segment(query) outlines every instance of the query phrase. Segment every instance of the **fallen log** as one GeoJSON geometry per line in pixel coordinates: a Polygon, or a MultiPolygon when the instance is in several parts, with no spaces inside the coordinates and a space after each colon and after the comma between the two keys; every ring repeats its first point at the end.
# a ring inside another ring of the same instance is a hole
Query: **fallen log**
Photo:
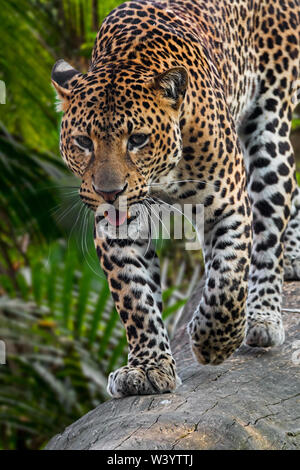
{"type": "Polygon", "coordinates": [[[176,333],[172,341],[172,349],[175,356],[182,384],[175,393],[151,396],[136,396],[110,400],[102,404],[65,429],[62,433],[52,438],[45,449],[66,449],[137,450],[148,449],[152,450],[229,449],[300,449],[300,348],[299,324],[300,316],[300,282],[288,282],[284,287],[283,315],[286,332],[286,340],[283,346],[272,349],[262,349],[243,346],[228,360],[220,366],[202,366],[196,363],[191,353],[186,327],[201,293],[201,285],[188,303],[177,325],[176,333]]]}

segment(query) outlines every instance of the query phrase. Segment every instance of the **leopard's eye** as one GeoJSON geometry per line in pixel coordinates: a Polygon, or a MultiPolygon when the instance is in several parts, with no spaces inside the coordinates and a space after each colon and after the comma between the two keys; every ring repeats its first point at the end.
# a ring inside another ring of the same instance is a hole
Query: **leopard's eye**
{"type": "Polygon", "coordinates": [[[81,135],[82,136],[77,136],[74,138],[76,145],[80,148],[84,150],[87,150],[91,152],[93,149],[93,143],[91,139],[89,137],[81,135]]]}
{"type": "Polygon", "coordinates": [[[141,133],[142,134],[133,134],[129,137],[128,142],[128,149],[131,150],[135,149],[139,149],[146,145],[149,139],[149,136],[141,133]]]}

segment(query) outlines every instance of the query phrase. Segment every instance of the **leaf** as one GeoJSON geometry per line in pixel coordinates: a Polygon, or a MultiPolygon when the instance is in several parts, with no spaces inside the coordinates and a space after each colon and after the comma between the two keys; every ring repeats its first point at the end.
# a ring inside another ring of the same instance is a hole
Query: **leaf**
{"type": "Polygon", "coordinates": [[[184,306],[187,301],[187,299],[183,299],[179,300],[170,306],[165,309],[164,309],[162,317],[164,319],[168,318],[171,314],[173,314],[177,311],[184,306]]]}
{"type": "Polygon", "coordinates": [[[110,291],[107,282],[103,282],[103,286],[101,292],[100,292],[98,300],[94,310],[92,322],[91,327],[89,333],[89,346],[91,346],[94,342],[96,338],[97,332],[98,331],[102,315],[105,310],[107,301],[110,297],[110,291]]]}

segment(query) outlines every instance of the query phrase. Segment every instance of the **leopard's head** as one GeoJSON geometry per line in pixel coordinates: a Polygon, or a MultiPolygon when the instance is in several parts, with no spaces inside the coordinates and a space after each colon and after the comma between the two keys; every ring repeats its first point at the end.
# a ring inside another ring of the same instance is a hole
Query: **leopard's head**
{"type": "Polygon", "coordinates": [[[67,62],[60,60],[55,65],[52,71],[52,82],[57,92],[63,116],[61,124],[60,149],[66,164],[81,180],[80,196],[85,204],[95,211],[102,203],[116,204],[120,195],[126,195],[128,206],[141,202],[149,193],[152,184],[170,172],[178,163],[182,155],[182,141],[180,127],[180,111],[188,83],[187,71],[181,67],[176,67],[159,74],[155,74],[137,64],[93,64],[87,74],[82,74],[73,68],[67,62]]]}

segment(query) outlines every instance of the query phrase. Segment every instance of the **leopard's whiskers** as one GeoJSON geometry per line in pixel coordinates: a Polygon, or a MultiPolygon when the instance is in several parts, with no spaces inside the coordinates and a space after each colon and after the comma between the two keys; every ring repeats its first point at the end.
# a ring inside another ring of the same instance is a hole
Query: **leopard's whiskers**
{"type": "Polygon", "coordinates": [[[145,202],[149,204],[150,208],[150,212],[154,214],[158,220],[166,230],[169,236],[170,239],[171,237],[169,231],[163,222],[162,218],[151,209],[151,205],[147,200],[147,199],[151,200],[155,203],[154,199],[151,197],[149,197],[145,199],[145,202]]]}
{"type": "Polygon", "coordinates": [[[87,242],[89,223],[89,215],[90,217],[89,209],[85,206],[82,226],[81,237],[81,247],[84,258],[87,264],[91,270],[97,277],[104,278],[103,274],[100,270],[98,271],[95,270],[89,261],[89,256],[92,261],[92,258],[89,252],[87,242]]]}
{"type": "Polygon", "coordinates": [[[79,202],[80,204],[80,200],[76,198],[76,199],[73,203],[66,207],[67,208],[62,209],[63,203],[59,204],[52,209],[51,212],[54,217],[56,217],[57,222],[60,222],[70,214],[78,204],[79,202]],[[59,215],[59,211],[62,210],[62,211],[59,215]]]}
{"type": "Polygon", "coordinates": [[[154,198],[158,200],[158,201],[166,206],[171,208],[179,213],[195,228],[194,225],[193,221],[188,218],[181,210],[177,208],[173,205],[162,200],[157,197],[154,198]]]}
{"type": "MultiPolygon", "coordinates": [[[[142,209],[142,214],[144,219],[145,218],[146,223],[146,227],[148,227],[149,215],[147,206],[144,206],[144,204],[141,205],[142,209]]],[[[149,231],[148,229],[148,242],[146,250],[144,253],[144,257],[148,252],[149,248],[151,244],[151,227],[149,231]]]]}

